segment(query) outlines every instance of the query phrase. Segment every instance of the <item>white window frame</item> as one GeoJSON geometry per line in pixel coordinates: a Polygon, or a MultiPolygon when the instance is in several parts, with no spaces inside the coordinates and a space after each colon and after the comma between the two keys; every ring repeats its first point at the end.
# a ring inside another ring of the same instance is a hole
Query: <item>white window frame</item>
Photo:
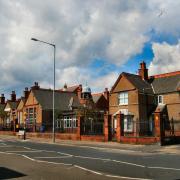
{"type": "Polygon", "coordinates": [[[124,132],[133,132],[133,116],[132,116],[126,115],[128,116],[124,116],[124,132]]]}
{"type": "Polygon", "coordinates": [[[124,92],[120,92],[118,95],[118,104],[121,105],[128,105],[128,92],[126,91],[124,92]]]}
{"type": "Polygon", "coordinates": [[[157,101],[158,99],[158,104],[164,104],[163,101],[163,95],[158,95],[157,101]],[[161,101],[160,103],[160,99],[161,97],[161,101]]]}
{"type": "Polygon", "coordinates": [[[77,121],[76,123],[77,120],[75,116],[64,116],[63,121],[64,119],[64,128],[72,128],[72,127],[76,128],[77,126],[76,125],[77,121]]]}

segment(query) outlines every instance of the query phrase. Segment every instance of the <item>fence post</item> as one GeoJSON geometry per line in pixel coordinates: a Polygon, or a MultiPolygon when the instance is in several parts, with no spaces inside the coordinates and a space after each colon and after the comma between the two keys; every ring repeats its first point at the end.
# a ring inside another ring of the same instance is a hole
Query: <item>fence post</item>
{"type": "Polygon", "coordinates": [[[108,125],[110,116],[108,113],[105,113],[104,116],[104,140],[106,143],[109,139],[109,123],[108,125]]]}

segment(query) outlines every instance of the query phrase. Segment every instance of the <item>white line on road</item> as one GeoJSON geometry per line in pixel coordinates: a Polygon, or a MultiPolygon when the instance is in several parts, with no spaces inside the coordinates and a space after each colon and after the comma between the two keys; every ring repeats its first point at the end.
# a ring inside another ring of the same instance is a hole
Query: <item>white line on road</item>
{"type": "MultiPolygon", "coordinates": [[[[76,165],[61,163],[46,161],[34,159],[29,157],[25,155],[19,154],[17,153],[26,152],[54,152],[59,154],[66,155],[59,157],[59,158],[73,157],[77,158],[92,159],[94,160],[95,158],[96,160],[109,161],[119,163],[135,166],[143,168],[155,169],[168,170],[173,170],[180,171],[180,169],[176,168],[166,167],[150,167],[138,164],[122,161],[115,160],[111,159],[106,159],[93,157],[83,156],[78,156],[66,153],[54,151],[42,150],[33,149],[28,147],[24,147],[24,148],[30,150],[28,151],[12,151],[0,152],[1,153],[10,154],[14,154],[22,156],[30,160],[41,163],[46,163],[58,165],[73,166],[81,169],[84,170],[97,174],[102,175],[109,177],[129,179],[140,180],[146,180],[142,178],[136,178],[120,176],[116,176],[100,173],[83,167],[76,165]]],[[[40,158],[58,158],[58,157],[43,157],[39,157],[40,158]]],[[[38,158],[38,157],[34,157],[34,158],[38,158]]],[[[8,146],[11,147],[13,146],[8,146]]]]}
{"type": "Polygon", "coordinates": [[[0,143],[2,145],[6,146],[8,144],[2,143],[0,143]]]}
{"type": "Polygon", "coordinates": [[[2,145],[4,146],[0,146],[1,147],[14,147],[11,145],[2,145]]]}
{"type": "Polygon", "coordinates": [[[111,159],[107,159],[99,158],[84,156],[72,156],[78,158],[87,159],[98,160],[107,161],[111,161],[111,159]]]}
{"type": "Polygon", "coordinates": [[[115,160],[111,160],[114,162],[125,164],[131,165],[139,167],[145,168],[146,166],[133,163],[131,163],[123,161],[115,160]]]}
{"type": "Polygon", "coordinates": [[[126,179],[139,180],[151,180],[151,179],[137,178],[128,177],[122,176],[118,176],[110,175],[106,175],[104,176],[110,177],[122,179],[126,179]]]}
{"type": "Polygon", "coordinates": [[[180,169],[176,168],[162,167],[148,167],[146,168],[153,169],[158,169],[167,170],[171,170],[180,171],[180,169]]]}
{"type": "Polygon", "coordinates": [[[56,159],[65,158],[69,158],[73,156],[55,156],[53,157],[35,157],[33,158],[46,159],[53,159],[58,158],[56,159]]]}
{"type": "Polygon", "coordinates": [[[88,169],[77,165],[75,165],[73,166],[83,170],[96,174],[100,175],[104,175],[102,173],[88,169]]]}
{"type": "Polygon", "coordinates": [[[65,155],[68,156],[73,156],[73,155],[66,153],[59,152],[53,151],[59,154],[65,155]]]}
{"type": "Polygon", "coordinates": [[[31,153],[38,152],[42,152],[42,150],[35,150],[37,151],[33,150],[35,151],[7,151],[5,152],[16,153],[22,153],[20,152],[25,153],[23,152],[27,153],[25,152],[31,153]]]}
{"type": "Polygon", "coordinates": [[[23,157],[28,159],[32,161],[34,161],[36,160],[25,155],[20,155],[23,157]]]}
{"type": "MultiPolygon", "coordinates": [[[[133,153],[136,152],[137,154],[138,151],[131,150],[127,149],[123,149],[113,148],[114,147],[110,148],[98,147],[83,145],[79,145],[71,144],[61,143],[57,145],[70,146],[74,147],[89,148],[93,149],[106,150],[110,150],[108,149],[113,150],[124,152],[129,152],[133,153]]],[[[141,152],[140,150],[139,152],[141,152]]]]}

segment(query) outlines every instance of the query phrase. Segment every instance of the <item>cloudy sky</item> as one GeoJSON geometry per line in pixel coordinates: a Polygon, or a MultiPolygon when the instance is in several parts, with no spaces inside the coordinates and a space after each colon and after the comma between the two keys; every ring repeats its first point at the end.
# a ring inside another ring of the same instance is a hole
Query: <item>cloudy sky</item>
{"type": "Polygon", "coordinates": [[[32,37],[52,43],[55,43],[57,47],[56,58],[56,87],[61,88],[66,82],[68,86],[75,84],[88,84],[93,91],[103,91],[104,87],[112,88],[111,87],[121,71],[136,73],[139,66],[139,62],[143,60],[147,63],[150,75],[180,70],[180,13],[179,9],[180,5],[180,0],[173,1],[169,0],[102,0],[100,1],[94,0],[0,0],[0,40],[1,44],[0,53],[0,93],[8,94],[14,89],[20,96],[25,86],[30,87],[34,81],[38,81],[41,87],[52,87],[53,73],[53,47],[37,42],[31,41],[32,37]]]}

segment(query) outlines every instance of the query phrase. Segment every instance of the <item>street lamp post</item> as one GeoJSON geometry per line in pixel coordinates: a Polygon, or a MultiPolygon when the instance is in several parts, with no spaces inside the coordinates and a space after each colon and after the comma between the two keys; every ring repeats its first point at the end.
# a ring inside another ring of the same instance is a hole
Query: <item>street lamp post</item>
{"type": "Polygon", "coordinates": [[[31,40],[40,42],[46,44],[47,44],[53,47],[54,49],[54,60],[53,75],[53,131],[52,129],[53,137],[53,142],[55,142],[55,59],[56,49],[56,45],[51,43],[40,40],[35,38],[31,38],[31,40]]]}

